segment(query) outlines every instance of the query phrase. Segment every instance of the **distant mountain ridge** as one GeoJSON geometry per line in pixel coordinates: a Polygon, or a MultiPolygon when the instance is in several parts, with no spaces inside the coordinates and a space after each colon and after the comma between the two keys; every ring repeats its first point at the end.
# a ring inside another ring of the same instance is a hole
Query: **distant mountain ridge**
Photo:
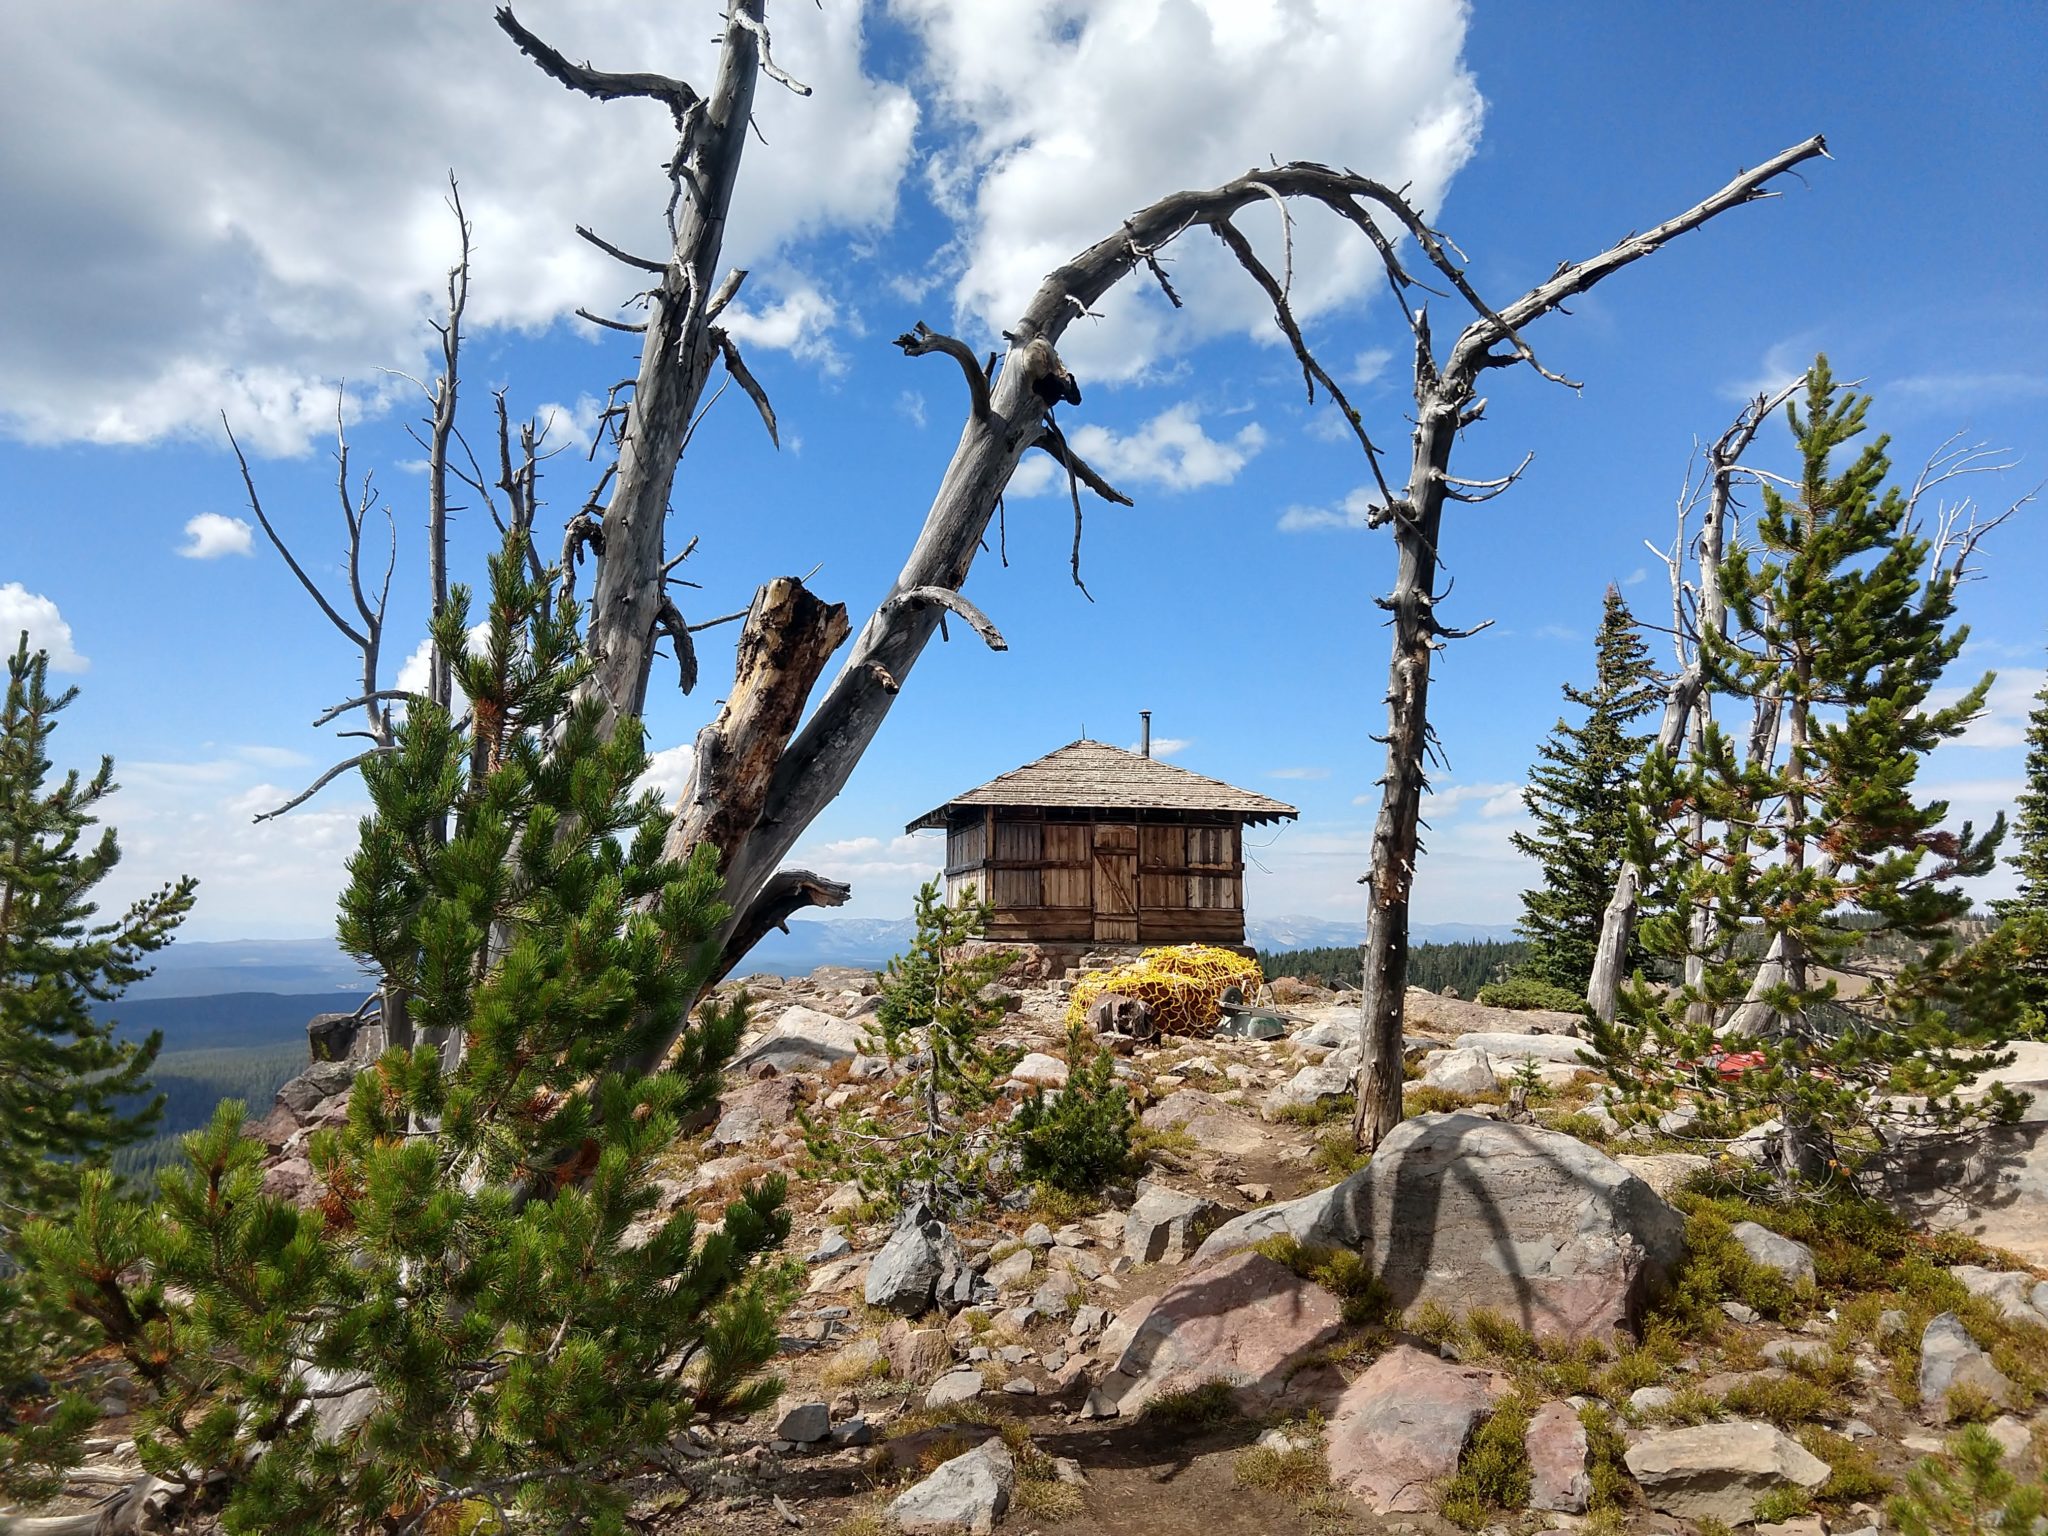
{"type": "MultiPolygon", "coordinates": [[[[299,994],[357,992],[358,999],[372,989],[358,965],[329,939],[176,942],[157,957],[155,973],[127,991],[127,1000],[215,997],[237,993],[299,994]]],[[[770,933],[743,961],[739,972],[798,975],[827,964],[879,969],[907,947],[915,928],[911,919],[822,918],[791,920],[788,934],[770,933]]],[[[1363,922],[1295,915],[1247,920],[1247,941],[1255,948],[1270,951],[1353,946],[1364,940],[1363,922]]],[[[1417,943],[1514,938],[1512,924],[1449,923],[1414,924],[1410,938],[1417,943]]]]}

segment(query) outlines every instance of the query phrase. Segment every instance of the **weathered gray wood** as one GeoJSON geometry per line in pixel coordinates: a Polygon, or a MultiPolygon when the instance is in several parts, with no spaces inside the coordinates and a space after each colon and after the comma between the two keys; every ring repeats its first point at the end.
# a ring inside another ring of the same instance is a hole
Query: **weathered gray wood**
{"type": "Polygon", "coordinates": [[[1674,218],[1584,261],[1562,265],[1552,277],[1498,311],[1490,309],[1443,254],[1441,240],[1417,218],[1408,230],[1480,316],[1464,327],[1441,364],[1435,360],[1426,314],[1414,314],[1416,411],[1408,485],[1378,510],[1377,522],[1392,522],[1399,555],[1396,585],[1381,605],[1392,613],[1394,635],[1387,704],[1386,762],[1373,840],[1368,929],[1362,957],[1361,1062],[1356,1079],[1355,1135],[1361,1147],[1372,1148],[1401,1121],[1403,1007],[1407,980],[1409,905],[1419,852],[1417,829],[1428,741],[1427,700],[1431,654],[1446,639],[1458,637],[1434,617],[1444,501],[1485,499],[1508,488],[1521,471],[1487,482],[1457,481],[1447,469],[1456,434],[1484,409],[1475,386],[1485,370],[1525,362],[1551,379],[1520,334],[1527,325],[1619,270],[1733,207],[1764,197],[1766,182],[1808,159],[1825,155],[1825,142],[1817,137],[1786,149],[1674,218]]]}

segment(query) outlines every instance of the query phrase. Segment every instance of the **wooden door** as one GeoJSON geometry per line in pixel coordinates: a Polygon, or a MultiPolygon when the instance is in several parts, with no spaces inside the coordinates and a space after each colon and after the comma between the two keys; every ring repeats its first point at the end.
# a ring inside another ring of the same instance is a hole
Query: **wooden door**
{"type": "Polygon", "coordinates": [[[1093,936],[1097,943],[1136,944],[1138,937],[1138,881],[1137,862],[1138,841],[1136,825],[1097,824],[1093,830],[1092,852],[1093,874],[1093,936]]]}

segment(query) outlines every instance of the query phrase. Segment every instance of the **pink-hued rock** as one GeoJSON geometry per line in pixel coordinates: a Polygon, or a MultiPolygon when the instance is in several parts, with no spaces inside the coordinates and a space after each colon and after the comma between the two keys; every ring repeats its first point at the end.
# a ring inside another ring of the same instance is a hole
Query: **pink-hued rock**
{"type": "Polygon", "coordinates": [[[1438,1483],[1456,1472],[1458,1460],[1473,1431],[1510,1389],[1506,1378],[1497,1372],[1455,1364],[1405,1344],[1392,1349],[1346,1389],[1333,1408],[1325,1446],[1333,1484],[1363,1499],[1377,1513],[1416,1513],[1434,1509],[1438,1483]]]}
{"type": "Polygon", "coordinates": [[[1532,1417],[1524,1439],[1532,1476],[1529,1508],[1582,1515],[1588,1507],[1590,1481],[1587,1467],[1589,1447],[1587,1434],[1578,1414],[1568,1402],[1554,1401],[1544,1404],[1532,1417]]]}
{"type": "Polygon", "coordinates": [[[1602,1339],[1636,1326],[1650,1300],[1662,1290],[1683,1251],[1684,1219],[1636,1176],[1603,1153],[1563,1133],[1463,1114],[1431,1114],[1407,1120],[1384,1140],[1370,1164],[1340,1184],[1290,1202],[1248,1213],[1215,1230],[1196,1253],[1197,1265],[1282,1232],[1302,1241],[1356,1249],[1402,1309],[1436,1302],[1458,1311],[1491,1308],[1538,1335],[1602,1339]]]}
{"type": "Polygon", "coordinates": [[[1186,1275],[1152,1301],[1134,1328],[1096,1395],[1104,1410],[1132,1414],[1157,1396],[1219,1379],[1231,1382],[1241,1401],[1251,1405],[1268,1403],[1283,1391],[1291,1374],[1309,1353],[1333,1341],[1342,1330],[1342,1316],[1334,1295],[1263,1255],[1245,1251],[1186,1275]]]}
{"type": "Polygon", "coordinates": [[[1141,1119],[1148,1128],[1160,1130],[1182,1129],[1204,1150],[1231,1157],[1255,1156],[1270,1151],[1270,1133],[1258,1121],[1209,1094],[1198,1090],[1181,1089],[1142,1113],[1141,1119]]]}

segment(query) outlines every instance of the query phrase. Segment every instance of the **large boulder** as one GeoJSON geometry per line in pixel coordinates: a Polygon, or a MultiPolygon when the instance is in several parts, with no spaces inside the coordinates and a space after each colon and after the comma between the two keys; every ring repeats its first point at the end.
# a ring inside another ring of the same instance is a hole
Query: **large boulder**
{"type": "Polygon", "coordinates": [[[1344,1063],[1334,1059],[1318,1064],[1303,1065],[1286,1083],[1278,1085],[1264,1097],[1262,1107],[1270,1116],[1286,1110],[1312,1107],[1326,1100],[1340,1098],[1352,1091],[1353,1075],[1344,1063]]]}
{"type": "Polygon", "coordinates": [[[906,1209],[893,1232],[870,1265],[864,1293],[867,1305],[885,1308],[906,1317],[918,1317],[931,1308],[943,1274],[949,1269],[956,1246],[947,1228],[922,1203],[906,1209]]]}
{"type": "Polygon", "coordinates": [[[791,1123],[804,1096],[796,1079],[785,1076],[775,1076],[745,1083],[721,1094],[719,1106],[721,1114],[709,1138],[714,1147],[739,1146],[760,1138],[791,1123]]]}
{"type": "Polygon", "coordinates": [[[1331,1412],[1326,1447],[1332,1482],[1362,1499],[1377,1513],[1413,1513],[1434,1509],[1440,1481],[1455,1473],[1460,1456],[1474,1429],[1510,1389],[1506,1378],[1497,1372],[1455,1364],[1412,1346],[1400,1345],[1388,1351],[1343,1392],[1331,1412]]]}
{"type": "Polygon", "coordinates": [[[1491,1060],[1484,1051],[1460,1048],[1435,1053],[1426,1059],[1421,1082],[1426,1086],[1455,1093],[1475,1095],[1495,1092],[1500,1086],[1491,1060]]]}
{"type": "Polygon", "coordinates": [[[316,1061],[277,1090],[275,1102],[303,1119],[325,1100],[350,1092],[356,1075],[356,1067],[344,1061],[316,1061]]]}
{"type": "Polygon", "coordinates": [[[1692,1153],[1656,1153],[1652,1154],[1621,1154],[1616,1159],[1622,1166],[1644,1180],[1660,1198],[1669,1199],[1676,1190],[1688,1180],[1711,1167],[1711,1160],[1704,1155],[1692,1153]]]}
{"type": "Polygon", "coordinates": [[[1994,1270],[1974,1265],[1955,1265],[1948,1271],[1963,1284],[1970,1294],[1993,1302],[2008,1320],[2038,1327],[2048,1325],[2048,1312],[2039,1303],[2048,1302],[2048,1282],[2041,1282],[2027,1272],[1994,1270]]]}
{"type": "Polygon", "coordinates": [[[1581,1058],[1587,1047],[1584,1042],[1568,1035],[1479,1031],[1460,1035],[1452,1043],[1452,1050],[1482,1051],[1492,1062],[1497,1074],[1508,1076],[1525,1060],[1578,1067],[1586,1065],[1581,1058]]]}
{"type": "Polygon", "coordinates": [[[1245,1404],[1264,1407],[1277,1398],[1305,1356],[1335,1340],[1343,1328],[1341,1310],[1334,1295],[1263,1255],[1245,1251],[1185,1275],[1141,1310],[1132,1322],[1113,1369],[1097,1390],[1098,1410],[1131,1414],[1162,1393],[1189,1389],[1214,1380],[1228,1381],[1245,1404]]]}
{"type": "Polygon", "coordinates": [[[1777,1488],[1793,1484],[1811,1493],[1828,1479],[1830,1467],[1772,1424],[1747,1421],[1726,1421],[1648,1433],[1625,1452],[1625,1462],[1652,1509],[1695,1522],[1711,1518],[1733,1527],[1752,1521],[1757,1499],[1777,1488]]]}
{"type": "Polygon", "coordinates": [[[1195,1257],[1198,1265],[1283,1232],[1306,1242],[1346,1246],[1359,1250],[1401,1308],[1437,1301],[1457,1311],[1489,1307],[1540,1335],[1600,1338],[1635,1326],[1682,1256],[1684,1219],[1637,1177],[1604,1154],[1562,1133],[1463,1114],[1417,1116],[1393,1130],[1368,1166],[1336,1186],[1229,1221],[1206,1240],[1195,1257]]]}
{"type": "Polygon", "coordinates": [[[796,1006],[786,1009],[772,1027],[733,1058],[729,1069],[750,1076],[797,1071],[819,1071],[839,1062],[849,1062],[859,1054],[866,1031],[860,1023],[838,1018],[808,1007],[796,1006]]]}
{"type": "Polygon", "coordinates": [[[1147,1180],[1140,1183],[1137,1198],[1126,1217],[1123,1233],[1123,1253],[1134,1263],[1180,1263],[1189,1257],[1220,1209],[1215,1203],[1201,1196],[1184,1193],[1147,1180]]]}
{"type": "Polygon", "coordinates": [[[1944,1312],[1931,1319],[1923,1332],[1918,1382],[1923,1407],[1938,1418],[1946,1418],[1950,1413],[1949,1394],[1963,1388],[1983,1396],[1995,1405],[2005,1405],[2012,1395],[2012,1384],[1974,1340],[1956,1314],[1944,1312]]]}
{"type": "Polygon", "coordinates": [[[941,1463],[933,1472],[887,1506],[887,1518],[902,1531],[918,1536],[960,1533],[985,1536],[1004,1515],[1015,1487],[1015,1463],[1002,1439],[992,1436],[978,1447],[941,1463]]]}
{"type": "Polygon", "coordinates": [[[1406,993],[1404,1019],[1414,1030],[1443,1036],[1480,1032],[1574,1035],[1584,1026],[1582,1014],[1549,1010],[1508,1010],[1410,987],[1406,993]]]}
{"type": "MultiPolygon", "coordinates": [[[[1878,1170],[1886,1197],[1919,1221],[1936,1230],[1961,1232],[2014,1254],[2030,1264],[2048,1265],[2048,1120],[2039,1118],[2048,1104],[2048,1088],[2030,1102],[2030,1118],[2018,1124],[1991,1127],[1976,1136],[1936,1136],[1890,1155],[1878,1170]]],[[[2020,1087],[2026,1084],[2012,1074],[1993,1073],[2020,1087]]]]}

